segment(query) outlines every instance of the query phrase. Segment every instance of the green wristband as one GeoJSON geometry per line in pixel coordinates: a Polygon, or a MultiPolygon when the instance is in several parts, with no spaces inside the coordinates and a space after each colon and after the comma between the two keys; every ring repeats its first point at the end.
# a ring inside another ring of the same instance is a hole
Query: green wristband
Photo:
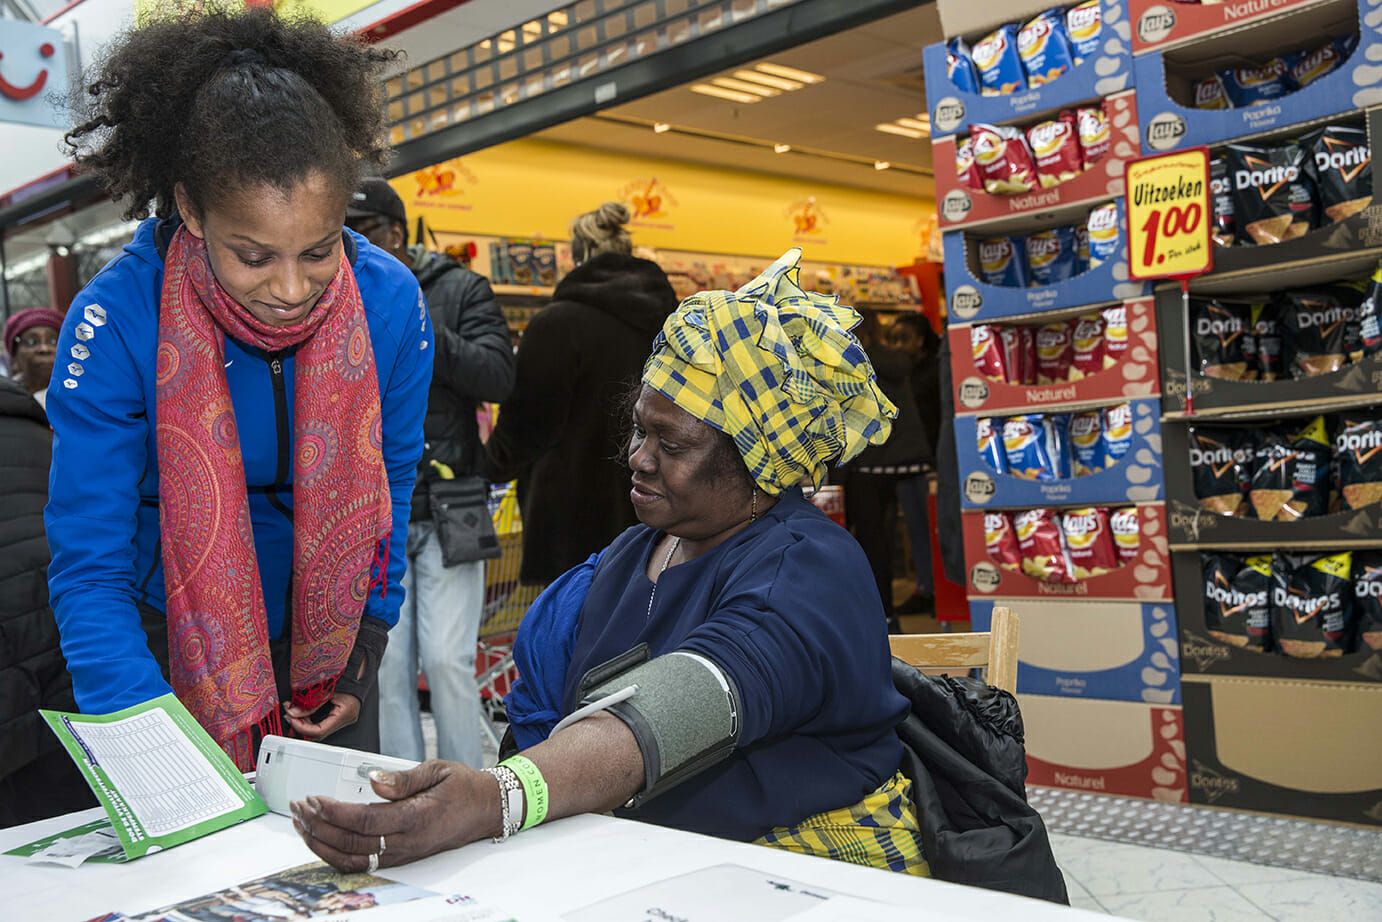
{"type": "Polygon", "coordinates": [[[543,822],[547,817],[549,802],[548,786],[538,767],[529,759],[519,754],[499,763],[511,770],[517,776],[524,791],[526,808],[521,830],[525,830],[543,822]]]}

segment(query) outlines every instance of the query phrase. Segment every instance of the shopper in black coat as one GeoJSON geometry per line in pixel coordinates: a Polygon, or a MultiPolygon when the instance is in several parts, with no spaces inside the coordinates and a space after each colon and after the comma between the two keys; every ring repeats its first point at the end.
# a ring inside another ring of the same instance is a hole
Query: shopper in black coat
{"type": "Polygon", "coordinates": [[[622,204],[607,204],[573,223],[573,255],[579,264],[556,288],[553,302],[534,315],[520,343],[517,356],[517,380],[512,396],[502,404],[497,425],[487,445],[490,477],[495,480],[517,479],[523,527],[522,582],[536,584],[548,583],[603,548],[637,520],[629,496],[630,484],[622,440],[628,425],[625,398],[637,382],[655,336],[677,301],[664,272],[653,262],[631,256],[631,242],[624,226],[630,216],[622,204]]]}
{"type": "Polygon", "coordinates": [[[51,433],[42,407],[16,382],[0,377],[0,828],[26,823],[96,805],[94,799],[71,760],[37,712],[41,708],[76,711],[69,674],[59,647],[59,633],[48,601],[47,572],[49,557],[43,521],[51,456],[51,433]]]}

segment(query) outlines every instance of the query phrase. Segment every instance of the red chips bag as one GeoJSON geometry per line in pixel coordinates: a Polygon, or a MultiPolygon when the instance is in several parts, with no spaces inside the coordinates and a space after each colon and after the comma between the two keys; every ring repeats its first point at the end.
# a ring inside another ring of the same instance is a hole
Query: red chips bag
{"type": "Polygon", "coordinates": [[[1034,384],[1036,380],[1034,331],[1029,327],[1005,327],[998,328],[998,336],[1009,383],[1018,384],[1034,384]]]}
{"type": "Polygon", "coordinates": [[[1104,341],[1105,319],[1102,314],[1096,313],[1081,316],[1074,321],[1072,335],[1072,345],[1073,353],[1070,377],[1075,380],[1104,370],[1104,341]]]}
{"type": "Polygon", "coordinates": [[[973,138],[967,137],[959,140],[956,145],[956,169],[958,182],[961,187],[981,191],[985,188],[976,166],[974,154],[973,138]]]}
{"type": "Polygon", "coordinates": [[[1140,517],[1138,508],[1134,506],[1111,510],[1109,522],[1121,566],[1136,560],[1140,541],[1140,517]]]}
{"type": "Polygon", "coordinates": [[[971,341],[972,359],[977,371],[989,379],[997,381],[1010,381],[1010,369],[1007,363],[996,332],[997,328],[987,325],[977,325],[971,328],[971,341]]]}
{"type": "Polygon", "coordinates": [[[1073,358],[1072,324],[1066,320],[1042,326],[1036,333],[1036,363],[1037,375],[1036,384],[1047,384],[1064,382],[1070,378],[1070,371],[1073,358]]]}
{"type": "Polygon", "coordinates": [[[1076,177],[1083,171],[1084,167],[1074,113],[1066,110],[1057,119],[1036,124],[1027,130],[1027,141],[1033,157],[1037,176],[1042,188],[1051,188],[1076,177]]]}
{"type": "Polygon", "coordinates": [[[1000,567],[1016,572],[1021,571],[1021,554],[1015,530],[1010,516],[1007,512],[998,511],[984,513],[985,544],[988,557],[1000,567]]]}
{"type": "Polygon", "coordinates": [[[1058,512],[1047,508],[1037,508],[1020,513],[1014,517],[1014,525],[1017,535],[1021,559],[1022,572],[1032,578],[1045,582],[1069,583],[1074,581],[1062,538],[1062,533],[1058,512]]]}
{"type": "Polygon", "coordinates": [[[1106,155],[1111,147],[1111,130],[1106,111],[1102,103],[1096,106],[1082,107],[1076,110],[1076,120],[1080,151],[1084,168],[1088,168],[1106,155]]]}
{"type": "Polygon", "coordinates": [[[1123,304],[1104,309],[1101,313],[1104,322],[1103,337],[1103,362],[1105,368],[1111,368],[1121,362],[1129,347],[1129,334],[1126,308],[1123,304]]]}
{"type": "Polygon", "coordinates": [[[985,190],[992,194],[1011,195],[1032,191],[1038,185],[1032,156],[1020,129],[975,123],[970,128],[976,166],[985,190]]]}
{"type": "Polygon", "coordinates": [[[1108,511],[1102,508],[1090,507],[1066,510],[1061,518],[1063,534],[1073,575],[1078,581],[1116,570],[1121,564],[1110,527],[1108,511]]]}

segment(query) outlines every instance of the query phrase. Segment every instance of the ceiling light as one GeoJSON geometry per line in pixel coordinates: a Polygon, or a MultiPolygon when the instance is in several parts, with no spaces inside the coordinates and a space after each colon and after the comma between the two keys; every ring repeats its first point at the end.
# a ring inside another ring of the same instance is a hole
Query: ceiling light
{"type": "Polygon", "coordinates": [[[875,126],[876,130],[881,132],[905,137],[918,140],[925,137],[926,133],[918,130],[903,127],[899,125],[891,123],[882,123],[875,126]]]}
{"type": "Polygon", "coordinates": [[[900,126],[918,131],[924,133],[929,134],[930,130],[929,122],[924,122],[918,119],[908,118],[900,118],[895,121],[900,126]]]}
{"type": "Polygon", "coordinates": [[[745,104],[757,103],[762,100],[760,96],[736,91],[709,84],[696,84],[690,87],[691,92],[745,104]]]}
{"type": "Polygon", "coordinates": [[[659,134],[668,132],[671,128],[670,124],[663,122],[655,122],[652,127],[654,132],[659,134]]]}
{"type": "Polygon", "coordinates": [[[547,18],[550,25],[557,27],[565,27],[568,23],[568,17],[565,11],[560,10],[550,13],[547,18]]]}
{"type": "Polygon", "coordinates": [[[777,64],[765,62],[754,65],[754,69],[770,75],[784,78],[806,84],[814,85],[824,82],[826,78],[822,75],[777,64]]]}
{"type": "Polygon", "coordinates": [[[740,70],[735,72],[733,76],[738,79],[755,83],[785,91],[794,91],[803,88],[803,83],[769,75],[750,70],[740,70]]]}
{"type": "Polygon", "coordinates": [[[773,148],[776,154],[784,154],[791,151],[791,144],[776,143],[773,148]]]}
{"type": "Polygon", "coordinates": [[[890,161],[877,160],[874,164],[874,169],[877,171],[883,171],[889,169],[891,165],[890,161]]]}
{"type": "Polygon", "coordinates": [[[780,95],[780,90],[730,78],[719,77],[712,80],[713,84],[730,89],[765,97],[772,97],[780,95]]]}

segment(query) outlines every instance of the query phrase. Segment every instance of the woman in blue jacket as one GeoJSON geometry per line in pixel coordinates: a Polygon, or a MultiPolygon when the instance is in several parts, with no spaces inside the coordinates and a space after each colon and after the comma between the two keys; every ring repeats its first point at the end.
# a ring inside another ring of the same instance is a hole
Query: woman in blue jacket
{"type": "Polygon", "coordinates": [[[46,528],[53,553],[50,587],[78,705],[84,712],[107,713],[172,691],[243,769],[250,768],[261,736],[285,730],[362,749],[377,746],[375,672],[401,603],[406,531],[432,366],[431,332],[418,285],[406,267],[342,226],[360,169],[378,170],[384,154],[377,71],[392,55],[335,37],[324,26],[258,8],[232,13],[193,13],[143,26],[117,44],[88,85],[86,120],[68,136],[78,160],[137,216],[146,216],[132,243],[75,298],[62,329],[49,409],[56,436],[46,528]]]}

